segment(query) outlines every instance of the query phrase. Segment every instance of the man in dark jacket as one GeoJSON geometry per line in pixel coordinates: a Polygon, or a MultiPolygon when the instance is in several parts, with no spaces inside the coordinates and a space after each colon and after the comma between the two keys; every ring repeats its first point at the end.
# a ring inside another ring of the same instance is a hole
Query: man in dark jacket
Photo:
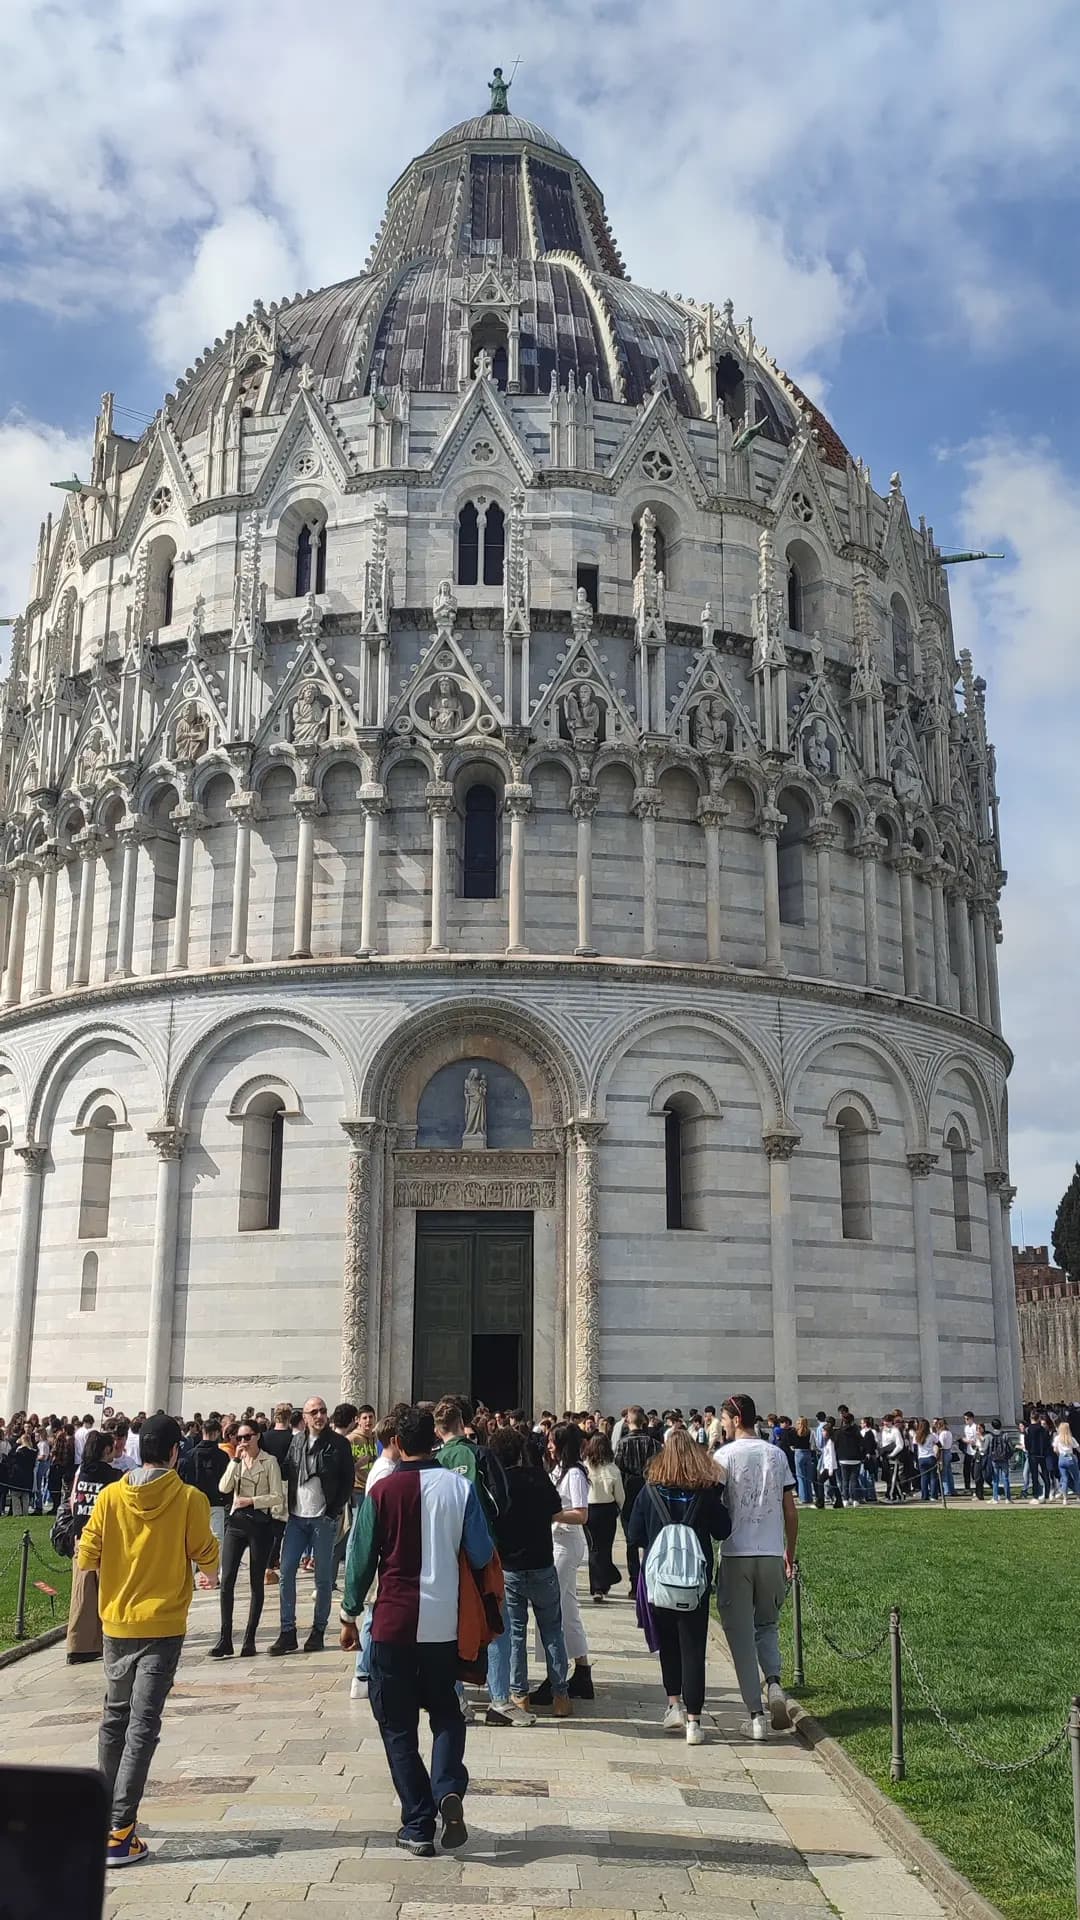
{"type": "Polygon", "coordinates": [[[296,1611],[296,1576],[301,1559],[307,1555],[314,1557],[316,1586],[314,1620],[303,1651],[322,1652],[331,1603],[334,1547],[342,1514],[353,1487],[353,1457],[348,1440],[330,1427],[324,1400],[316,1395],[303,1406],[304,1426],[294,1434],[282,1470],[287,1486],[289,1515],[281,1551],[280,1580],[280,1636],[267,1651],[273,1656],[297,1652],[296,1611]]]}
{"type": "Polygon", "coordinates": [[[644,1484],[646,1469],[651,1458],[660,1451],[660,1444],[647,1429],[645,1410],[636,1405],[628,1410],[627,1427],[616,1453],[615,1462],[622,1476],[625,1496],[621,1516],[622,1526],[627,1538],[627,1562],[631,1597],[635,1596],[640,1565],[640,1549],[629,1541],[629,1525],[634,1503],[644,1484]]]}
{"type": "Polygon", "coordinates": [[[186,1483],[194,1486],[205,1495],[210,1505],[211,1528],[220,1550],[223,1546],[227,1509],[231,1503],[231,1496],[220,1492],[220,1481],[230,1461],[221,1444],[222,1436],[221,1423],[209,1418],[203,1430],[203,1437],[192,1450],[183,1465],[181,1476],[186,1483]]]}

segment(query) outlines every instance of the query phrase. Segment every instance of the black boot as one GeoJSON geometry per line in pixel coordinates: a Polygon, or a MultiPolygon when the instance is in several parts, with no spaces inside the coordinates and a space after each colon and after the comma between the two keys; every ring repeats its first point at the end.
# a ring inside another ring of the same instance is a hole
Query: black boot
{"type": "Polygon", "coordinates": [[[313,1626],[305,1641],[303,1649],[304,1653],[320,1653],[324,1651],[324,1631],[313,1626]]]}
{"type": "Polygon", "coordinates": [[[258,1650],[255,1641],[254,1636],[246,1636],[240,1650],[240,1658],[250,1658],[256,1656],[258,1650]]]}
{"type": "Polygon", "coordinates": [[[552,1689],[550,1679],[546,1678],[539,1687],[529,1694],[529,1706],[547,1707],[552,1705],[552,1689]]]}
{"type": "Polygon", "coordinates": [[[267,1651],[270,1656],[278,1656],[296,1653],[298,1649],[297,1634],[295,1628],[287,1630],[282,1629],[277,1639],[267,1651]]]}
{"type": "Polygon", "coordinates": [[[233,1656],[234,1650],[231,1638],[223,1635],[209,1651],[209,1657],[219,1659],[233,1656]]]}
{"type": "Polygon", "coordinates": [[[591,1700],[595,1699],[595,1693],[590,1664],[576,1664],[568,1682],[567,1692],[572,1698],[591,1700]]]}

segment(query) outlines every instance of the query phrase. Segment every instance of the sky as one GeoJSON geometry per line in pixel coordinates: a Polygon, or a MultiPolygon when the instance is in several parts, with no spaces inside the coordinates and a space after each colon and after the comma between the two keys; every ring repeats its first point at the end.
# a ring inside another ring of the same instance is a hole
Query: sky
{"type": "Polygon", "coordinates": [[[506,0],[491,14],[447,0],[324,0],[310,17],[276,0],[3,0],[0,35],[5,91],[0,138],[0,615],[23,605],[39,519],[59,501],[47,483],[81,466],[101,391],[116,392],[118,429],[136,433],[193,358],[252,306],[360,272],[393,178],[438,132],[485,107],[492,65],[515,66],[512,107],[557,135],[597,179],[630,274],[643,284],[736,305],[774,356],[822,404],[883,491],[899,469],[913,516],[926,514],[942,546],[1001,549],[1005,561],[952,570],[955,628],[988,681],[989,730],[997,745],[1007,870],[1001,967],[1006,1033],[1017,1055],[1011,1087],[1014,1238],[1043,1242],[1080,1149],[1080,886],[1076,846],[1080,696],[1080,329],[1076,325],[1080,180],[1080,10],[1073,0],[819,0],[762,0],[749,12],[692,1],[506,0]]]}

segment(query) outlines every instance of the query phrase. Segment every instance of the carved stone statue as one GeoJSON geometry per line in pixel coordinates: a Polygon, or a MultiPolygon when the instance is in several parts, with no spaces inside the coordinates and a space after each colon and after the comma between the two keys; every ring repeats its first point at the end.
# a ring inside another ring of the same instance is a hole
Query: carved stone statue
{"type": "Polygon", "coordinates": [[[487,1079],[474,1066],[466,1075],[463,1088],[465,1112],[462,1145],[464,1149],[485,1149],[487,1145],[487,1079]]]}
{"type": "Polygon", "coordinates": [[[508,94],[511,83],[504,80],[502,66],[495,66],[493,80],[488,82],[490,97],[490,105],[489,112],[494,113],[508,113],[508,94]]]}
{"type": "Polygon", "coordinates": [[[463,722],[463,707],[457,683],[448,675],[440,675],[429,703],[429,723],[434,734],[447,736],[457,734],[463,722]]]}
{"type": "Polygon", "coordinates": [[[100,779],[108,763],[108,755],[103,743],[100,731],[95,728],[88,733],[79,757],[78,768],[78,782],[80,789],[92,789],[100,779]]]}
{"type": "Polygon", "coordinates": [[[816,773],[822,776],[831,776],[834,772],[834,753],[825,719],[819,715],[812,720],[810,728],[805,737],[804,755],[807,766],[816,773]]]}
{"type": "Polygon", "coordinates": [[[711,603],[707,600],[700,614],[700,621],[702,644],[707,647],[712,647],[714,640],[716,624],[711,603]]]}
{"type": "Polygon", "coordinates": [[[292,739],[294,747],[300,752],[317,750],[325,742],[328,711],[311,681],[302,683],[297,696],[291,707],[292,739]]]}
{"type": "Polygon", "coordinates": [[[591,630],[594,617],[585,587],[578,587],[571,615],[571,624],[575,639],[587,638],[591,630]]]}
{"type": "Polygon", "coordinates": [[[913,804],[919,797],[922,785],[918,770],[910,751],[900,745],[893,754],[890,766],[890,776],[894,793],[903,805],[913,804]]]}
{"type": "Polygon", "coordinates": [[[181,709],[175,726],[173,758],[177,764],[192,765],[209,749],[210,729],[208,719],[196,700],[190,700],[181,709]]]}
{"type": "Polygon", "coordinates": [[[453,626],[457,611],[457,603],[451,579],[445,578],[439,581],[433,601],[433,615],[437,629],[442,630],[453,626]]]}
{"type": "Polygon", "coordinates": [[[727,750],[729,745],[729,723],[722,696],[716,692],[706,696],[697,706],[694,712],[693,737],[695,747],[701,752],[722,752],[727,750]]]}
{"type": "Polygon", "coordinates": [[[568,734],[575,749],[581,751],[595,748],[599,737],[602,718],[601,709],[590,686],[586,683],[568,692],[563,702],[563,714],[568,734]]]}

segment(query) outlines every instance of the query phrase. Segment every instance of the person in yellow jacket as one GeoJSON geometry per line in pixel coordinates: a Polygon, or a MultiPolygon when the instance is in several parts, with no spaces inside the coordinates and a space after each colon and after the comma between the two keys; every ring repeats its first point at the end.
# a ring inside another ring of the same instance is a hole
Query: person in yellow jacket
{"type": "Polygon", "coordinates": [[[216,1576],[220,1547],[211,1529],[209,1501],[200,1490],[183,1482],[176,1472],[181,1435],[180,1423],[163,1413],[146,1419],[141,1430],[141,1466],[101,1491],[78,1543],[78,1568],[97,1571],[106,1690],[97,1757],[113,1804],[106,1864],[119,1868],[148,1858],[148,1848],[135,1832],[139,1806],[159,1738],[163,1710],[181,1654],[193,1588],[192,1561],[208,1576],[216,1576]]]}

